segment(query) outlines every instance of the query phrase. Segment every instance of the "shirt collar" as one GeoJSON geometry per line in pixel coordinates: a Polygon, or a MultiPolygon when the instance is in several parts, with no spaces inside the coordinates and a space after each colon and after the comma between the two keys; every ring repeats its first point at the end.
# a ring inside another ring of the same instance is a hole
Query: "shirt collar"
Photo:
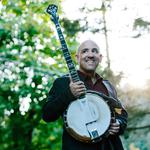
{"type": "MultiPolygon", "coordinates": [[[[89,76],[79,70],[78,69],[78,73],[81,80],[86,81],[91,79],[89,76]]],[[[95,75],[96,79],[96,81],[104,79],[100,76],[100,75],[96,73],[95,75]]]]}

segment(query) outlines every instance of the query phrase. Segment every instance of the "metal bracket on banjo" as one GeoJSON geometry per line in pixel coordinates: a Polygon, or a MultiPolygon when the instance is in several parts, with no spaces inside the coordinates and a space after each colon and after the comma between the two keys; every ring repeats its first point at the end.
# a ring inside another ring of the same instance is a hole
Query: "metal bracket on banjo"
{"type": "Polygon", "coordinates": [[[91,138],[91,140],[93,140],[101,136],[98,134],[97,128],[94,128],[98,125],[97,124],[96,122],[94,122],[86,124],[87,129],[91,138]],[[96,124],[96,125],[95,126],[95,124],[96,124]]]}

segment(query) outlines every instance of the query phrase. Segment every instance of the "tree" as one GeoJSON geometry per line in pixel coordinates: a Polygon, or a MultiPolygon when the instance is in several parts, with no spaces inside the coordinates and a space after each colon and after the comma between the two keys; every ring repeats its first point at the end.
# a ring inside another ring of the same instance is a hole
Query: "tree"
{"type": "MultiPolygon", "coordinates": [[[[0,140],[1,145],[0,149],[4,150],[11,149],[19,150],[38,149],[51,149],[55,150],[60,149],[61,127],[62,121],[60,120],[54,124],[47,125],[47,124],[43,122],[41,118],[42,106],[47,98],[47,94],[54,79],[59,76],[67,72],[67,68],[62,57],[59,40],[54,33],[55,30],[52,23],[49,18],[49,15],[45,13],[45,9],[49,6],[49,0],[42,1],[38,0],[34,1],[28,1],[22,0],[20,1],[15,0],[11,1],[4,1],[1,9],[0,28],[0,58],[1,66],[0,73],[1,77],[0,82],[0,127],[0,131],[1,135],[0,140]]],[[[75,37],[69,39],[68,42],[72,52],[75,50],[77,42],[75,37]]],[[[60,5],[62,1],[57,1],[57,5],[59,5],[59,13],[62,13],[60,5]]],[[[72,22],[72,26],[77,25],[72,22]]],[[[70,33],[66,29],[66,34],[70,33]]],[[[56,3],[55,1],[51,1],[51,3],[56,3]]]]}
{"type": "Polygon", "coordinates": [[[143,20],[143,18],[142,17],[138,17],[140,18],[136,18],[134,21],[133,28],[133,30],[137,31],[137,34],[132,38],[137,38],[145,34],[149,33],[150,29],[150,22],[148,21],[143,20]]]}
{"type": "Polygon", "coordinates": [[[111,61],[109,53],[110,53],[109,44],[109,32],[110,30],[107,24],[107,12],[111,10],[111,4],[112,0],[101,0],[103,1],[99,1],[99,3],[100,7],[89,8],[85,5],[84,7],[80,8],[80,11],[85,13],[85,17],[83,19],[79,19],[85,22],[83,27],[82,28],[81,32],[86,32],[88,31],[94,34],[97,33],[102,34],[104,38],[105,45],[106,57],[106,67],[99,67],[98,71],[103,77],[108,79],[117,87],[119,84],[123,75],[123,72],[121,72],[116,75],[113,71],[111,67],[111,61]],[[88,15],[89,17],[91,13],[93,17],[93,19],[95,22],[95,26],[89,25],[90,24],[88,20],[88,15]],[[98,14],[96,16],[96,18],[94,14],[98,14]]]}
{"type": "Polygon", "coordinates": [[[111,1],[113,0],[104,0],[100,2],[101,6],[99,9],[99,7],[95,8],[95,6],[93,9],[89,9],[89,8],[85,6],[79,10],[82,10],[80,11],[87,13],[85,14],[96,13],[98,12],[99,14],[99,19],[97,19],[97,24],[99,24],[99,27],[98,28],[94,28],[89,26],[88,23],[87,17],[83,18],[86,19],[86,24],[87,28],[86,26],[85,31],[88,30],[92,32],[92,33],[96,33],[98,32],[104,34],[105,42],[105,46],[107,58],[107,69],[110,70],[110,65],[111,65],[110,61],[109,50],[108,33],[107,25],[106,14],[109,8],[110,10],[111,6],[111,1]]]}

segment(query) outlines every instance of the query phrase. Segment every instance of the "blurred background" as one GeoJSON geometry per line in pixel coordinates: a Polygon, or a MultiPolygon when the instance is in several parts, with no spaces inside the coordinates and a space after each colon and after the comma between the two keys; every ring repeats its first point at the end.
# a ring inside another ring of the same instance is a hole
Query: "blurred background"
{"type": "Polygon", "coordinates": [[[59,8],[58,12],[59,16],[59,20],[69,49],[73,59],[76,65],[75,55],[78,45],[84,40],[91,39],[97,42],[103,55],[103,61],[97,70],[103,77],[108,79],[115,85],[119,97],[129,113],[128,126],[125,134],[121,136],[125,150],[150,150],[150,81],[150,47],[149,43],[150,39],[150,0],[93,0],[78,0],[74,1],[70,0],[10,0],[1,0],[0,3],[0,136],[0,150],[61,150],[61,144],[62,122],[61,118],[57,121],[53,123],[45,123],[41,118],[42,108],[54,79],[67,73],[68,72],[61,50],[61,46],[56,31],[55,27],[51,20],[49,15],[45,11],[49,4],[56,4],[59,8]]]}

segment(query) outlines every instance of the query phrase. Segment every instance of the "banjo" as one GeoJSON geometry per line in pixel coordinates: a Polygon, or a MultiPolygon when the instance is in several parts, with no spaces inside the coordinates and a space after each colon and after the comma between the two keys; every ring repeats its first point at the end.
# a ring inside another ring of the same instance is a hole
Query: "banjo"
{"type": "MultiPolygon", "coordinates": [[[[63,115],[64,125],[67,131],[71,136],[77,140],[87,143],[95,143],[102,140],[104,138],[110,135],[108,131],[112,117],[115,117],[113,107],[110,107],[110,103],[114,105],[116,107],[120,107],[120,103],[115,99],[111,97],[109,97],[101,93],[93,91],[87,91],[85,95],[80,97],[80,98],[70,103],[67,109],[64,113],[63,115]]],[[[70,54],[61,29],[59,22],[59,18],[57,14],[57,6],[52,4],[53,5],[49,5],[47,9],[47,13],[51,15],[51,20],[54,22],[59,38],[62,48],[61,48],[72,80],[74,82],[80,81],[80,79],[76,70],[70,54]]]]}

